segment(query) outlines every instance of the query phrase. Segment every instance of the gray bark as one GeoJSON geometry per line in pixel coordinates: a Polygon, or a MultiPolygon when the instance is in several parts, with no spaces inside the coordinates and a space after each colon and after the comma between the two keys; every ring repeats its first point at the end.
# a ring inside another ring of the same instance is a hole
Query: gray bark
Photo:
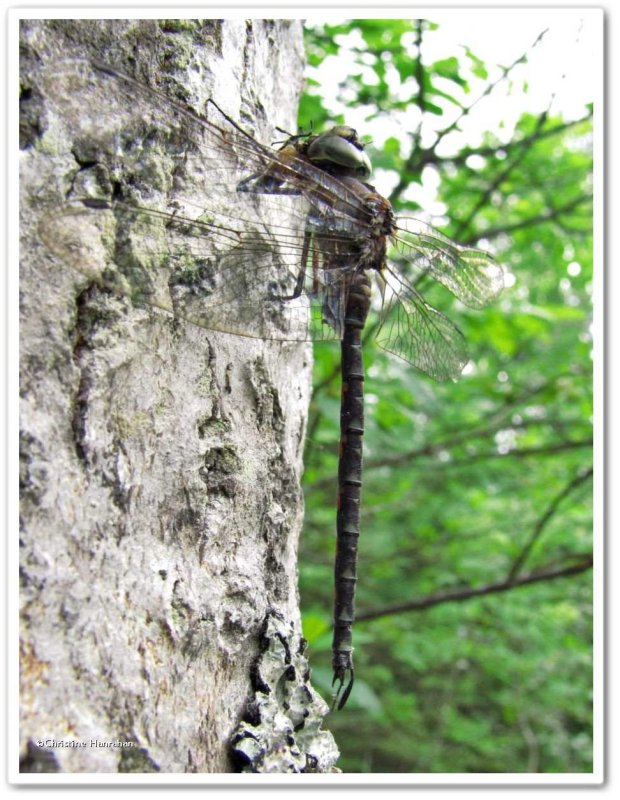
{"type": "Polygon", "coordinates": [[[84,164],[67,127],[49,105],[38,80],[41,69],[58,58],[93,56],[148,81],[161,69],[197,112],[210,95],[263,141],[269,141],[275,124],[291,130],[301,81],[302,49],[300,25],[293,21],[31,21],[22,25],[21,206],[21,624],[21,736],[24,771],[101,772],[226,772],[243,767],[258,771],[332,770],[337,754],[331,735],[319,730],[327,707],[307,682],[307,663],[301,647],[296,562],[303,507],[299,483],[312,358],[308,346],[244,339],[211,331],[131,304],[128,298],[100,291],[45,248],[38,233],[41,217],[64,202],[68,187],[84,164]],[[45,740],[86,742],[85,746],[52,745],[45,740]],[[130,743],[124,747],[94,745],[90,741],[130,743]]]}

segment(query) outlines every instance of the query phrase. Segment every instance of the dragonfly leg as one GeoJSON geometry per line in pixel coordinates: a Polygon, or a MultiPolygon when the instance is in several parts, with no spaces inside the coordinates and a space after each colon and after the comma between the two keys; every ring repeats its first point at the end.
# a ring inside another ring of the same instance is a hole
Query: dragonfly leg
{"type": "Polygon", "coordinates": [[[278,295],[277,299],[285,301],[288,301],[296,299],[300,297],[302,293],[304,285],[306,273],[306,267],[310,244],[310,234],[306,231],[304,235],[304,239],[301,258],[300,267],[292,294],[288,295],[278,295]]]}

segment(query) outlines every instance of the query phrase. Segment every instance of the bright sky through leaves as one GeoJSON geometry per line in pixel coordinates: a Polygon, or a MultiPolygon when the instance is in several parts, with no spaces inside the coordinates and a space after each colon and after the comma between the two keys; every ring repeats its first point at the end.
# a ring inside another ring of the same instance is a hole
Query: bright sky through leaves
{"type": "MultiPolygon", "coordinates": [[[[477,146],[484,131],[491,131],[504,141],[511,140],[518,118],[525,110],[535,114],[547,110],[568,120],[583,117],[585,105],[595,100],[600,82],[600,14],[591,9],[430,9],[423,17],[439,25],[438,30],[425,33],[422,51],[425,64],[453,57],[470,64],[468,52],[480,59],[489,72],[488,76],[470,80],[471,90],[458,98],[463,105],[468,106],[481,95],[488,84],[500,78],[503,69],[527,53],[527,61],[512,70],[510,81],[501,83],[489,97],[483,97],[477,104],[474,112],[464,117],[457,131],[445,137],[440,146],[440,154],[457,152],[466,145],[477,146]]],[[[414,130],[419,123],[419,112],[412,103],[403,116],[392,114],[387,124],[385,118],[366,119],[368,109],[347,107],[337,99],[339,85],[349,70],[358,69],[352,47],[363,50],[366,46],[360,34],[354,31],[347,36],[338,37],[339,54],[326,58],[318,68],[309,70],[309,75],[319,83],[327,107],[334,113],[344,114],[348,123],[370,138],[377,148],[399,128],[405,133],[414,130]]],[[[444,210],[436,201],[437,176],[429,169],[420,186],[415,186],[416,198],[436,222],[444,210]]],[[[422,125],[422,144],[431,144],[435,131],[446,127],[461,113],[455,105],[445,102],[443,115],[426,114],[422,125]]],[[[374,183],[381,192],[388,193],[397,178],[375,173],[374,183]]],[[[415,96],[415,88],[394,86],[393,91],[415,96]]],[[[324,24],[326,19],[308,18],[308,26],[324,24]]],[[[343,19],[329,18],[331,25],[345,20],[343,19]]],[[[372,71],[369,67],[367,79],[372,80],[372,71]]],[[[452,83],[447,89],[454,94],[452,83]]],[[[412,33],[412,55],[415,50],[412,33]]]]}
{"type": "MultiPolygon", "coordinates": [[[[423,58],[426,63],[453,56],[465,61],[467,48],[489,68],[491,80],[499,75],[499,67],[508,66],[527,51],[528,61],[516,69],[510,86],[503,92],[509,98],[501,104],[495,92],[485,111],[488,120],[479,120],[481,129],[487,129],[499,119],[514,119],[524,110],[536,113],[546,108],[554,94],[552,112],[560,112],[567,120],[582,116],[584,105],[593,101],[593,87],[597,86],[599,76],[597,55],[601,17],[590,9],[468,9],[434,10],[426,17],[440,26],[434,34],[426,34],[423,46],[423,58]],[[547,31],[536,48],[530,48],[543,31],[547,31]]],[[[328,57],[312,75],[321,83],[327,97],[336,95],[337,88],[347,67],[352,68],[355,62],[347,46],[365,46],[361,38],[353,32],[349,37],[342,37],[342,47],[337,57],[328,57]]],[[[326,22],[309,18],[306,23],[310,26],[326,22]]],[[[481,78],[478,88],[483,89],[488,81],[481,78]]],[[[345,107],[334,104],[334,111],[343,111],[345,107]]],[[[477,96],[473,85],[470,100],[477,96]]],[[[344,20],[343,20],[329,19],[330,25],[344,20]]]]}

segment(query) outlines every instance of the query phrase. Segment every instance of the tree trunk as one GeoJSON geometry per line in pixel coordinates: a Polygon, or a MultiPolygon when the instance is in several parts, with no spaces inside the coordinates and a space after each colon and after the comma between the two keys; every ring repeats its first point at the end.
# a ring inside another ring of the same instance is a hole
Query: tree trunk
{"type": "Polygon", "coordinates": [[[66,201],[67,188],[86,164],[83,154],[50,105],[38,77],[42,68],[59,58],[94,57],[149,82],[161,74],[198,113],[210,95],[262,141],[270,141],[275,124],[292,130],[301,80],[302,52],[301,27],[296,21],[25,21],[22,26],[21,177],[21,567],[22,571],[21,686],[23,771],[124,772],[330,771],[338,754],[331,735],[319,729],[327,707],[310,686],[300,636],[296,562],[303,507],[299,483],[311,371],[310,347],[248,339],[218,333],[132,305],[127,298],[102,291],[44,247],[38,234],[41,217],[66,201]]]}

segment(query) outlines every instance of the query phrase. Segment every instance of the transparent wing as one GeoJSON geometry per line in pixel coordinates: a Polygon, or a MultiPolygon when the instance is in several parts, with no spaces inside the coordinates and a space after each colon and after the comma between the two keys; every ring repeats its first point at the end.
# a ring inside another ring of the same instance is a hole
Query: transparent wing
{"type": "MultiPolygon", "coordinates": [[[[42,216],[39,231],[48,248],[71,266],[105,286],[206,327],[254,337],[284,339],[341,337],[349,277],[358,264],[360,242],[376,236],[371,212],[358,192],[289,151],[276,151],[257,142],[210,102],[204,117],[161,92],[107,66],[79,59],[50,64],[41,71],[41,86],[56,110],[77,162],[70,205],[42,216]]],[[[391,296],[386,304],[379,344],[440,380],[457,376],[468,359],[459,329],[424,301],[411,284],[411,273],[429,273],[465,303],[476,308],[495,298],[504,284],[501,268],[483,251],[459,247],[438,232],[415,220],[401,219],[392,241],[397,271],[387,272],[391,296]]]]}
{"type": "Polygon", "coordinates": [[[466,305],[473,308],[480,308],[497,298],[504,286],[503,269],[488,252],[458,245],[430,226],[414,218],[398,217],[394,242],[395,256],[405,272],[410,269],[419,274],[427,273],[447,288],[466,305]]]}
{"type": "Polygon", "coordinates": [[[111,291],[127,295],[136,306],[148,305],[206,328],[255,338],[297,341],[335,339],[342,335],[338,322],[345,309],[337,306],[335,322],[327,313],[350,271],[348,267],[321,270],[317,265],[323,256],[309,239],[291,229],[274,232],[254,221],[251,228],[232,219],[209,221],[173,215],[120,202],[76,201],[53,213],[44,215],[39,224],[39,235],[50,251],[95,283],[111,291]]]}
{"type": "Polygon", "coordinates": [[[147,303],[208,328],[254,337],[283,339],[338,338],[342,329],[344,275],[356,266],[357,254],[351,238],[351,228],[361,229],[368,214],[360,200],[336,179],[289,153],[283,155],[255,141],[211,104],[208,120],[158,91],[105,66],[79,59],[51,64],[41,72],[41,84],[69,134],[78,164],[73,184],[72,203],[44,215],[38,228],[45,245],[66,263],[112,290],[127,293],[136,303],[147,303]],[[331,250],[338,249],[339,261],[325,269],[325,225],[329,223],[331,250]],[[321,236],[322,248],[316,246],[317,236],[304,234],[308,227],[321,236]],[[114,253],[114,264],[104,261],[105,250],[114,253]],[[260,194],[247,186],[261,183],[260,194]]]}
{"type": "MultiPolygon", "coordinates": [[[[216,192],[243,184],[251,193],[252,185],[264,177],[262,192],[269,183],[278,194],[302,194],[318,203],[337,201],[344,213],[350,213],[358,219],[370,217],[362,201],[347,189],[345,185],[290,150],[278,151],[258,143],[209,100],[202,116],[160,90],[145,84],[105,64],[84,59],[73,59],[54,62],[43,68],[39,77],[41,87],[64,119],[70,124],[73,136],[85,136],[91,148],[105,148],[146,167],[149,152],[165,146],[165,153],[173,158],[189,160],[194,171],[203,175],[209,191],[216,192]]],[[[149,175],[151,182],[158,176],[149,175]]]]}
{"type": "Polygon", "coordinates": [[[376,339],[381,348],[400,357],[433,378],[440,380],[457,379],[468,360],[468,355],[465,340],[458,328],[446,317],[427,303],[418,292],[388,267],[383,274],[386,284],[386,288],[380,326],[376,339]]]}

